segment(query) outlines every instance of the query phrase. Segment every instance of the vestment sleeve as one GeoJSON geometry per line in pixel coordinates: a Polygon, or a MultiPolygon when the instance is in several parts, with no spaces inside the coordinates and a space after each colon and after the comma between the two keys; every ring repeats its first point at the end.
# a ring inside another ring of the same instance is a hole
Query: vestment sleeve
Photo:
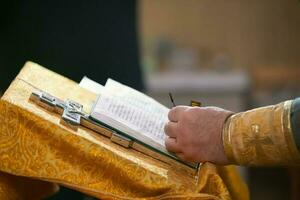
{"type": "Polygon", "coordinates": [[[292,103],[291,112],[291,123],[292,131],[296,146],[297,146],[298,151],[300,151],[300,98],[296,98],[292,103]]]}
{"type": "Polygon", "coordinates": [[[223,128],[223,143],[225,152],[229,160],[233,164],[250,166],[252,165],[257,166],[292,165],[296,165],[300,164],[299,144],[300,139],[298,134],[300,129],[300,100],[296,99],[283,102],[279,104],[255,109],[235,114],[229,117],[226,121],[223,128]]]}

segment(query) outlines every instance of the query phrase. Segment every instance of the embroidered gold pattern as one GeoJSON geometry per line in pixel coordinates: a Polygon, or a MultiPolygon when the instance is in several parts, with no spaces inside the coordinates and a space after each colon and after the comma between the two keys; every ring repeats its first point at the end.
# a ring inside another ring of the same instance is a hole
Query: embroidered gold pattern
{"type": "Polygon", "coordinates": [[[232,163],[246,165],[276,165],[299,164],[299,152],[295,151],[295,145],[292,136],[289,117],[290,101],[272,106],[270,106],[256,109],[236,114],[230,117],[230,118],[226,123],[223,133],[224,134],[223,139],[225,151],[228,157],[232,163]]]}

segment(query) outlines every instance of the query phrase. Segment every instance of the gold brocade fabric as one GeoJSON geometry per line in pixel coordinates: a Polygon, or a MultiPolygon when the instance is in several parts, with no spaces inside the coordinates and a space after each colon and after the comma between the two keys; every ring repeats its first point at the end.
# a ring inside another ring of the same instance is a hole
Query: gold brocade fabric
{"type": "Polygon", "coordinates": [[[225,124],[223,132],[223,139],[224,147],[227,157],[233,164],[246,165],[266,166],[279,165],[296,165],[300,164],[300,155],[293,138],[290,121],[290,117],[291,101],[287,101],[276,105],[264,107],[236,114],[229,117],[225,124]]]}
{"type": "Polygon", "coordinates": [[[145,155],[132,149],[127,149],[111,142],[109,139],[84,128],[79,128],[75,131],[60,124],[60,116],[49,112],[28,101],[30,95],[33,91],[42,90],[64,100],[68,98],[81,103],[87,112],[91,109],[92,102],[96,99],[96,95],[81,88],[74,82],[37,65],[33,63],[28,62],[3,96],[0,103],[0,199],[40,199],[58,190],[56,185],[63,185],[101,199],[207,199],[224,200],[235,199],[244,200],[249,199],[247,187],[233,166],[219,167],[209,163],[203,164],[196,179],[188,175],[182,170],[145,155]]]}

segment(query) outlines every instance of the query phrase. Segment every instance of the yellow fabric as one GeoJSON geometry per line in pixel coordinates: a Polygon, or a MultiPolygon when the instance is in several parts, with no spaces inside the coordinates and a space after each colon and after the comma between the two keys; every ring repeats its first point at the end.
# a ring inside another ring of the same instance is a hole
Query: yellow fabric
{"type": "Polygon", "coordinates": [[[293,138],[290,121],[290,117],[291,101],[287,101],[282,103],[275,105],[260,108],[236,114],[229,117],[225,124],[223,132],[223,139],[224,147],[227,157],[233,164],[246,165],[268,166],[277,165],[295,165],[300,164],[300,155],[293,138]]]}
{"type": "MultiPolygon", "coordinates": [[[[52,72],[33,63],[27,63],[0,101],[0,171],[10,174],[13,178],[8,183],[3,174],[0,174],[0,197],[11,197],[2,199],[34,199],[27,196],[17,189],[13,189],[15,182],[25,179],[19,176],[60,184],[102,199],[129,199],[136,198],[159,199],[212,199],[219,200],[235,199],[244,200],[249,199],[247,187],[233,166],[219,167],[207,162],[202,166],[197,179],[188,175],[181,169],[159,161],[134,150],[125,148],[113,143],[107,138],[84,128],[79,128],[75,131],[60,124],[60,116],[49,112],[28,101],[31,92],[40,89],[62,99],[70,98],[83,104],[87,111],[91,108],[92,103],[95,99],[96,95],[78,87],[76,83],[52,72]],[[7,184],[11,189],[7,190],[7,184]]],[[[51,191],[55,191],[54,185],[49,183],[46,188],[44,184],[35,184],[46,195],[51,191]]],[[[28,179],[26,187],[30,187],[34,184],[28,179]]]]}

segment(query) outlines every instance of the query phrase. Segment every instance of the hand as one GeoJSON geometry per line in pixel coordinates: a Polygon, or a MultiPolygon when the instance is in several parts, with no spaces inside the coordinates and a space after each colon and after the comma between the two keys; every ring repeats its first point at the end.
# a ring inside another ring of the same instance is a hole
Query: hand
{"type": "Polygon", "coordinates": [[[200,162],[209,161],[218,164],[229,164],[223,148],[222,135],[222,131],[225,120],[232,114],[232,112],[216,107],[198,107],[178,106],[171,109],[168,116],[170,121],[165,126],[165,132],[168,136],[165,142],[167,150],[176,154],[180,158],[187,161],[200,162]]]}

